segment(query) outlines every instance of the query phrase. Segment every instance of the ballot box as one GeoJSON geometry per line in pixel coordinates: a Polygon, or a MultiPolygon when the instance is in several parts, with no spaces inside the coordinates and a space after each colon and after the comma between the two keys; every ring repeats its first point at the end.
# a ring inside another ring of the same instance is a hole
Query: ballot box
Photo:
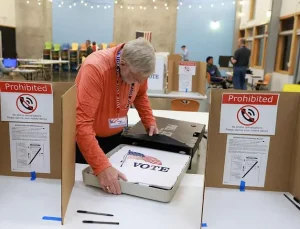
{"type": "MultiPolygon", "coordinates": [[[[180,183],[190,164],[191,156],[186,154],[182,154],[138,146],[122,144],[107,154],[111,164],[117,169],[126,175],[127,179],[127,182],[120,180],[120,182],[122,193],[134,196],[153,200],[163,202],[170,202],[175,194],[180,183]]],[[[92,186],[99,187],[99,183],[90,166],[82,171],[84,184],[92,186]]]]}
{"type": "Polygon", "coordinates": [[[195,123],[191,122],[180,121],[172,119],[159,117],[155,117],[157,125],[159,129],[159,135],[148,136],[143,125],[141,121],[140,121],[134,126],[122,135],[122,143],[130,145],[136,145],[148,148],[156,149],[160,149],[166,151],[185,154],[190,155],[192,158],[199,147],[199,144],[205,132],[205,125],[195,123]]]}

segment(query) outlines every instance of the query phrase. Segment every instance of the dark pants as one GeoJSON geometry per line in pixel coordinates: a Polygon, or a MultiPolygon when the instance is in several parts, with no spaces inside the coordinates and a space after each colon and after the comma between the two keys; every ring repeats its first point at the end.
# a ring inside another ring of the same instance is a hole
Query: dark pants
{"type": "MultiPolygon", "coordinates": [[[[101,147],[105,154],[107,154],[108,153],[119,145],[121,141],[121,136],[122,132],[119,132],[121,133],[112,136],[103,138],[99,137],[96,136],[96,138],[100,147],[101,147]]],[[[84,164],[88,164],[82,154],[76,142],[76,163],[84,164]]]]}
{"type": "Polygon", "coordinates": [[[233,81],[234,89],[245,90],[247,90],[246,79],[246,77],[247,67],[234,67],[233,74],[233,81]]]}
{"type": "Polygon", "coordinates": [[[218,78],[211,78],[211,82],[214,83],[218,83],[224,88],[222,89],[227,89],[226,81],[224,79],[218,78]]]}

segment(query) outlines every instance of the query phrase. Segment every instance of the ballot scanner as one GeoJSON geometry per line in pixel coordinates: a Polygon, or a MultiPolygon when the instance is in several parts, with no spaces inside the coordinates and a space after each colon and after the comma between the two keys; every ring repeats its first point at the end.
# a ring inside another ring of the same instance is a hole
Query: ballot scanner
{"type": "MultiPolygon", "coordinates": [[[[184,175],[190,166],[191,160],[198,148],[205,131],[205,125],[198,124],[157,117],[156,122],[159,129],[159,134],[150,137],[146,134],[145,129],[141,122],[138,123],[133,127],[122,135],[122,144],[117,147],[107,154],[111,164],[117,169],[126,175],[128,182],[120,181],[122,193],[134,196],[162,202],[170,202],[175,194],[184,175]]],[[[83,182],[87,185],[99,187],[98,179],[93,173],[91,167],[88,167],[82,171],[83,177],[83,182]]]]}

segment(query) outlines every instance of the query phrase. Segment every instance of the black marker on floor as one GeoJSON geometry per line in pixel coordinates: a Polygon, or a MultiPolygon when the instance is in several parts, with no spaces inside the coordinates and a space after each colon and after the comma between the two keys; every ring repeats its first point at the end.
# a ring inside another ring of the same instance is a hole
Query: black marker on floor
{"type": "Polygon", "coordinates": [[[77,210],[77,213],[88,214],[96,215],[107,216],[115,216],[113,214],[103,213],[92,212],[81,210],[77,210]]]}
{"type": "Polygon", "coordinates": [[[111,222],[97,221],[91,221],[85,220],[83,221],[82,222],[82,223],[89,224],[100,224],[115,225],[119,225],[119,222],[111,222]]]}
{"type": "Polygon", "coordinates": [[[290,198],[285,194],[283,195],[296,207],[299,211],[300,209],[300,207],[290,198]]]}
{"type": "Polygon", "coordinates": [[[297,198],[295,197],[293,198],[296,203],[300,204],[300,200],[297,198]]]}

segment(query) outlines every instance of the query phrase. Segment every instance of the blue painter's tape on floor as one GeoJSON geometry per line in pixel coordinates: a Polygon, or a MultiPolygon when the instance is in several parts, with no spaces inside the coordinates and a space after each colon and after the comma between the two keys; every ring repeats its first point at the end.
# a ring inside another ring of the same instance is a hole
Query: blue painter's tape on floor
{"type": "Polygon", "coordinates": [[[207,227],[207,223],[202,223],[202,227],[207,227]]]}
{"type": "Polygon", "coordinates": [[[246,183],[245,181],[241,181],[240,186],[240,191],[243,192],[245,191],[246,183]]]}
{"type": "Polygon", "coordinates": [[[45,216],[41,219],[51,221],[60,221],[61,223],[62,219],[63,218],[58,217],[55,217],[45,216]]]}
{"type": "Polygon", "coordinates": [[[36,173],[37,172],[33,171],[31,173],[31,179],[29,180],[33,181],[36,180],[36,173]]]}

